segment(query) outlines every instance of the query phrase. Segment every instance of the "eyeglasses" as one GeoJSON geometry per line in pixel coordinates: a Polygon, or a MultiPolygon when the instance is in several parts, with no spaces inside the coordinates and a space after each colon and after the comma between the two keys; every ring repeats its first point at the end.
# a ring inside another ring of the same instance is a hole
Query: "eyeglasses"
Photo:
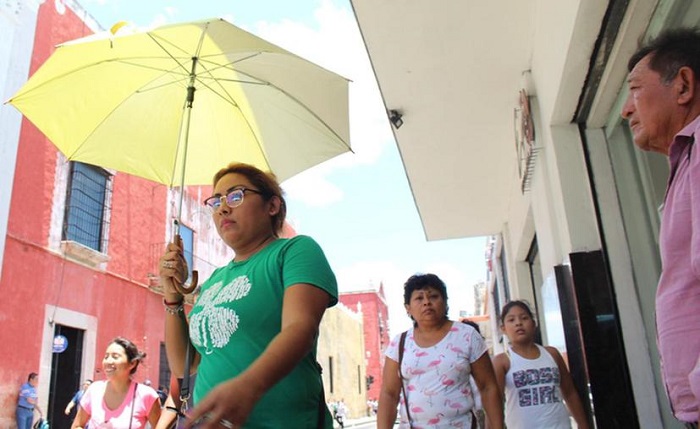
{"type": "Polygon", "coordinates": [[[224,200],[228,207],[233,208],[240,206],[243,202],[245,193],[250,192],[261,195],[265,194],[260,191],[243,187],[236,187],[238,188],[231,189],[227,191],[226,195],[219,196],[215,195],[204,200],[204,205],[208,207],[213,212],[219,209],[219,208],[224,200]]]}

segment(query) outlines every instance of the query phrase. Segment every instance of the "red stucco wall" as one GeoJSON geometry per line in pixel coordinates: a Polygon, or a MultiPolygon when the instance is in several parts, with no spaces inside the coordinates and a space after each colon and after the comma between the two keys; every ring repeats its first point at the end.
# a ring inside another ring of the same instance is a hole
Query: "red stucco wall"
{"type": "Polygon", "coordinates": [[[380,291],[344,293],[340,295],[340,302],[355,311],[358,311],[358,304],[361,304],[361,310],[363,314],[363,318],[365,345],[365,350],[367,357],[367,363],[366,372],[367,376],[374,376],[374,381],[367,392],[368,399],[378,399],[381,388],[382,376],[384,357],[384,352],[389,343],[388,322],[388,308],[383,297],[383,293],[380,287],[380,291]],[[385,323],[381,330],[379,324],[380,319],[385,323]]]}
{"type": "MultiPolygon", "coordinates": [[[[163,338],[164,313],[161,301],[162,297],[147,287],[147,274],[153,270],[155,249],[163,245],[165,234],[166,187],[119,173],[114,180],[108,253],[109,259],[105,272],[66,260],[55,250],[49,249],[51,211],[55,192],[57,152],[52,144],[25,118],[21,131],[8,225],[8,233],[0,282],[0,349],[0,427],[15,427],[14,414],[19,386],[25,381],[29,372],[38,372],[41,379],[50,376],[40,366],[40,353],[48,346],[42,343],[42,336],[48,320],[45,316],[46,305],[59,307],[97,318],[97,338],[94,350],[84,350],[95,355],[95,374],[83,374],[99,380],[102,356],[109,341],[119,335],[129,338],[149,355],[135,377],[141,381],[148,378],[157,384],[159,361],[159,345],[163,338]]],[[[32,73],[47,59],[56,44],[92,33],[68,7],[63,15],[57,13],[54,2],[45,2],[40,6],[31,69],[32,73]]]]}
{"type": "MultiPolygon", "coordinates": [[[[110,340],[117,336],[129,337],[148,356],[134,377],[139,381],[150,379],[154,385],[158,384],[160,344],[163,339],[164,312],[160,295],[148,287],[149,275],[157,273],[157,260],[164,248],[167,233],[166,228],[172,220],[166,218],[168,196],[167,187],[129,175],[117,173],[113,179],[107,252],[108,260],[103,268],[86,266],[65,258],[50,237],[53,201],[65,199],[65,193],[56,190],[56,164],[59,157],[56,148],[26,118],[22,123],[14,183],[11,197],[7,236],[0,285],[0,358],[0,428],[15,428],[15,410],[19,388],[30,372],[39,372],[39,404],[45,406],[52,368],[41,367],[52,344],[44,344],[45,331],[53,329],[46,311],[54,306],[97,321],[95,344],[82,352],[94,356],[94,370],[81,376],[102,379],[101,364],[103,354],[110,340]]],[[[56,2],[43,2],[39,9],[34,50],[30,69],[32,74],[50,56],[56,44],[88,35],[92,32],[69,7],[63,15],[56,11],[56,2]]],[[[188,195],[200,201],[212,192],[209,187],[187,189],[188,195]]],[[[207,244],[206,234],[217,234],[214,227],[194,232],[207,244]]],[[[287,225],[282,236],[295,236],[295,231],[287,225]]],[[[53,217],[62,218],[62,212],[53,217]]]]}

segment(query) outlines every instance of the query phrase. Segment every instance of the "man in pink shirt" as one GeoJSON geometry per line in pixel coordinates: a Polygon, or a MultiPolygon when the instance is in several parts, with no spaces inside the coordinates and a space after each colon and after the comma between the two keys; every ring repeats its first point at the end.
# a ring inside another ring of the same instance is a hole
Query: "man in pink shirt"
{"type": "Polygon", "coordinates": [[[700,32],[693,28],[665,32],[635,53],[629,61],[629,95],[622,109],[622,116],[629,121],[635,144],[642,150],[659,152],[669,157],[670,173],[663,209],[659,242],[662,262],[662,271],[656,295],[657,340],[661,358],[661,370],[674,415],[689,428],[697,429],[700,410],[700,147],[694,147],[700,140],[700,32]]]}

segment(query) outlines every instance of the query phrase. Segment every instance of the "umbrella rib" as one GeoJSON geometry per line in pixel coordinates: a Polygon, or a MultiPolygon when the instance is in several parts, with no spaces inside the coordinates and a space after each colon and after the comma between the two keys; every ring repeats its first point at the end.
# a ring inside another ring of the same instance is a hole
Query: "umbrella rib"
{"type": "Polygon", "coordinates": [[[292,100],[300,106],[315,118],[329,131],[344,144],[347,148],[351,150],[349,144],[331,127],[321,118],[313,111],[295,97],[290,94],[282,89],[270,83],[269,85],[274,88],[286,95],[292,100]]]}
{"type": "MultiPolygon", "coordinates": [[[[223,94],[215,89],[210,85],[205,82],[200,74],[194,76],[200,84],[207,88],[216,95],[222,98],[225,102],[229,103],[234,107],[240,111],[240,107],[236,100],[231,96],[223,85],[218,85],[223,94]]],[[[263,157],[268,166],[270,165],[270,161],[263,147],[260,139],[251,124],[246,115],[241,115],[252,136],[254,137],[256,145],[258,146],[263,157]]],[[[212,79],[214,83],[219,83],[219,80],[212,76],[212,71],[203,65],[203,69],[208,76],[212,79]]],[[[226,67],[230,64],[222,65],[215,63],[218,67],[216,68],[226,67]]],[[[261,82],[256,84],[266,84],[262,80],[256,79],[261,82]]],[[[246,83],[248,82],[240,81],[240,83],[246,83]]],[[[254,79],[256,77],[249,76],[254,79]]]]}
{"type": "MultiPolygon", "coordinates": [[[[237,82],[244,84],[264,85],[272,88],[285,95],[316,119],[351,151],[349,144],[331,127],[313,111],[298,99],[278,86],[250,74],[234,68],[230,69],[257,82],[250,82],[234,79],[215,78],[211,76],[212,80],[216,83],[226,80],[226,81],[237,82]]],[[[226,101],[237,107],[239,107],[235,100],[225,89],[222,85],[218,85],[225,95],[213,88],[204,81],[201,74],[197,74],[196,78],[198,82],[226,101]]],[[[258,52],[245,58],[223,65],[216,64],[210,61],[209,62],[217,65],[217,68],[229,67],[234,64],[261,54],[262,53],[258,52]]],[[[262,150],[261,142],[256,135],[256,141],[262,150]]],[[[212,71],[205,67],[203,67],[210,76],[212,71]]],[[[246,123],[252,133],[252,128],[246,119],[246,123]]],[[[202,65],[202,61],[198,64],[202,65]]]]}
{"type": "MultiPolygon", "coordinates": [[[[161,37],[157,37],[149,31],[147,34],[156,45],[161,48],[164,53],[168,56],[183,70],[185,74],[189,75],[190,70],[185,67],[185,63],[180,62],[165,46],[161,41],[166,42],[173,47],[177,49],[185,54],[188,52],[181,48],[177,45],[168,41],[168,40],[161,37]]],[[[191,62],[194,55],[192,55],[186,60],[191,62]]],[[[201,48],[201,38],[200,41],[200,45],[197,49],[201,48]]]]}
{"type": "MultiPolygon", "coordinates": [[[[268,86],[276,90],[285,95],[310,114],[316,119],[329,131],[347,147],[351,150],[350,147],[338,133],[313,111],[307,107],[304,103],[289,93],[278,86],[268,81],[260,79],[243,71],[235,70],[238,73],[250,78],[259,81],[257,82],[249,82],[232,79],[228,81],[239,82],[245,84],[245,83],[268,86]]],[[[212,88],[204,82],[197,75],[197,80],[216,94],[225,99],[220,93],[212,88]]],[[[230,63],[221,67],[226,67],[235,63],[230,63]]],[[[215,79],[215,82],[219,81],[227,79],[215,79]]],[[[231,102],[235,104],[235,100],[231,98],[231,102]]],[[[224,90],[229,98],[231,96],[224,90]]]]}
{"type": "MultiPolygon", "coordinates": [[[[198,76],[197,80],[204,86],[212,91],[216,95],[223,99],[225,102],[229,103],[240,111],[240,106],[230,94],[222,87],[220,88],[225,92],[226,96],[216,90],[206,83],[201,81],[198,76]]],[[[257,145],[260,149],[267,164],[270,165],[269,160],[263,149],[262,144],[256,132],[255,132],[246,115],[241,115],[244,121],[250,132],[254,137],[257,145]]]]}
{"type": "MultiPolygon", "coordinates": [[[[113,61],[140,68],[144,69],[153,70],[169,74],[187,77],[190,72],[184,73],[179,73],[178,68],[182,67],[182,63],[176,60],[177,66],[176,68],[165,69],[135,62],[132,61],[132,59],[126,60],[122,59],[115,59],[113,61]]],[[[133,59],[145,59],[141,58],[135,57],[133,59]]],[[[156,58],[155,56],[150,58],[156,58]]]]}
{"type": "MultiPolygon", "coordinates": [[[[20,95],[21,90],[16,95],[7,101],[11,102],[19,96],[29,94],[56,81],[60,80],[67,76],[74,74],[79,71],[81,71],[96,67],[106,63],[119,62],[123,61],[120,59],[105,59],[107,60],[100,61],[93,63],[88,64],[68,70],[63,73],[55,75],[55,76],[45,80],[45,81],[27,91],[20,95]]],[[[164,71],[156,68],[152,68],[155,70],[164,71]]],[[[139,65],[137,64],[131,64],[134,65],[139,65]]]]}
{"type": "MultiPolygon", "coordinates": [[[[193,65],[191,70],[187,69],[184,64],[177,60],[175,56],[167,49],[165,48],[164,43],[166,43],[174,47],[182,52],[187,53],[184,49],[164,38],[160,37],[157,38],[156,35],[149,32],[147,34],[155,44],[163,50],[178,66],[184,70],[188,78],[197,77],[196,74],[192,76],[194,72],[194,64],[196,64],[197,57],[201,52],[205,35],[210,23],[206,22],[200,36],[196,51],[189,59],[193,65]]],[[[183,173],[181,179],[181,192],[183,192],[185,180],[184,171],[188,148],[186,143],[187,141],[187,136],[185,136],[185,144],[183,156],[183,173]]],[[[173,170],[173,177],[174,179],[177,169],[177,154],[174,159],[173,170]]],[[[182,138],[178,138],[178,142],[176,150],[176,154],[180,152],[180,145],[182,141],[182,138]]],[[[191,100],[186,102],[185,109],[188,109],[187,105],[192,106],[191,100]]],[[[181,195],[180,206],[180,211],[182,204],[182,197],[181,195]]],[[[181,121],[181,134],[183,124],[181,121]]]]}

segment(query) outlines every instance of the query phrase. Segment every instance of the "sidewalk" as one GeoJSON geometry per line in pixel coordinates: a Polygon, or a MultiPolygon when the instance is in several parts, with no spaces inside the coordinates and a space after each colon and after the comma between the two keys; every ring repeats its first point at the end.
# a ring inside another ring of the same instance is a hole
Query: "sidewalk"
{"type": "MultiPolygon", "coordinates": [[[[363,417],[355,419],[346,419],[344,427],[349,428],[365,424],[376,422],[376,416],[369,417],[363,417]]],[[[334,420],[334,428],[340,429],[340,425],[334,420]]]]}

